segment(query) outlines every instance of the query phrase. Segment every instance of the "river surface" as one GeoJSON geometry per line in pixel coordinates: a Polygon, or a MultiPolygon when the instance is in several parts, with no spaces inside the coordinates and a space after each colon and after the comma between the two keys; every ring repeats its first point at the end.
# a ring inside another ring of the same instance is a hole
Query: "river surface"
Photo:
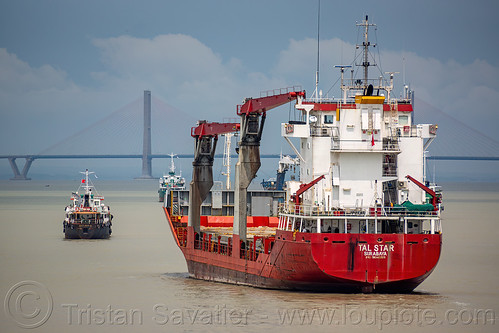
{"type": "Polygon", "coordinates": [[[382,295],[374,294],[325,294],[267,290],[194,280],[188,277],[185,261],[173,239],[157,196],[157,181],[103,181],[95,180],[98,193],[102,193],[114,216],[112,237],[108,240],[64,240],[61,222],[71,193],[77,189],[79,181],[0,181],[0,295],[4,311],[0,311],[0,332],[231,332],[254,332],[258,330],[271,330],[277,332],[360,332],[371,331],[394,332],[404,331],[449,332],[471,331],[499,332],[499,214],[499,184],[459,183],[444,184],[443,248],[439,264],[430,277],[411,294],[382,295]]]}

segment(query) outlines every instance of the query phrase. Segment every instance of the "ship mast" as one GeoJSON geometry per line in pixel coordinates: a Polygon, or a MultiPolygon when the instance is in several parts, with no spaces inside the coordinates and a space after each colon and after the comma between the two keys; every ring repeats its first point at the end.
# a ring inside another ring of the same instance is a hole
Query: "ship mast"
{"type": "Polygon", "coordinates": [[[85,182],[84,180],[85,185],[83,186],[85,190],[86,193],[89,193],[90,188],[92,187],[89,182],[89,175],[95,173],[93,172],[89,172],[87,168],[85,171],[86,172],[80,172],[80,173],[85,175],[85,182]]]}
{"type": "Polygon", "coordinates": [[[175,173],[174,156],[176,156],[172,151],[172,153],[168,155],[171,157],[170,174],[172,175],[176,174],[175,173]]]}
{"type": "MultiPolygon", "coordinates": [[[[364,69],[364,87],[367,88],[368,84],[368,67],[371,66],[375,66],[375,64],[370,64],[368,56],[369,56],[369,50],[370,43],[368,38],[369,28],[371,26],[376,26],[375,24],[369,23],[368,19],[368,15],[366,15],[366,17],[364,21],[360,23],[357,23],[357,26],[361,26],[364,27],[364,41],[362,45],[358,45],[357,44],[357,48],[360,46],[364,47],[363,48],[363,61],[361,65],[364,69]]],[[[375,45],[374,43],[373,48],[375,45]]]]}
{"type": "Polygon", "coordinates": [[[318,85],[319,87],[319,77],[320,57],[320,0],[318,0],[318,4],[317,23],[317,55],[316,66],[315,85],[315,89],[312,95],[312,99],[315,95],[315,100],[319,100],[319,94],[320,96],[318,85]]]}
{"type": "MultiPolygon", "coordinates": [[[[353,67],[349,65],[336,65],[335,67],[340,69],[341,77],[342,103],[346,103],[347,98],[352,97],[348,95],[348,91],[352,90],[357,92],[362,89],[364,90],[364,94],[367,93],[367,89],[369,86],[369,79],[368,68],[371,66],[376,66],[376,64],[369,61],[369,46],[375,47],[377,45],[369,43],[369,27],[376,27],[377,24],[369,23],[368,16],[367,14],[364,21],[356,24],[359,27],[363,27],[363,40],[362,44],[357,44],[356,49],[362,48],[362,62],[354,64],[357,66],[363,67],[363,80],[354,80],[354,70],[351,69],[351,79],[345,79],[344,76],[345,69],[353,67]],[[345,84],[346,80],[349,84],[345,84]]],[[[373,89],[382,89],[387,91],[390,97],[390,92],[393,86],[384,86],[382,83],[382,77],[380,77],[379,85],[373,84],[373,89]]]]}

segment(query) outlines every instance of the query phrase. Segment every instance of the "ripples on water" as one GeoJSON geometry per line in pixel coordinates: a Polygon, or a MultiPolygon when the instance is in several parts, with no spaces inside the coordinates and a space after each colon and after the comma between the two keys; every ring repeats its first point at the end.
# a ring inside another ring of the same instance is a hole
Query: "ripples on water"
{"type": "MultiPolygon", "coordinates": [[[[0,237],[1,293],[6,296],[10,288],[20,281],[33,280],[43,284],[50,290],[54,305],[50,319],[32,332],[85,332],[90,330],[162,332],[169,331],[238,331],[251,332],[264,329],[281,332],[324,331],[364,331],[368,329],[387,331],[412,330],[443,331],[497,331],[497,326],[489,320],[485,325],[471,317],[478,310],[499,311],[498,302],[499,296],[496,277],[499,272],[498,218],[495,212],[499,203],[499,186],[488,185],[485,189],[477,185],[450,184],[444,191],[444,241],[441,259],[433,274],[412,294],[332,294],[270,290],[190,279],[183,256],[174,243],[157,197],[157,181],[96,182],[97,190],[105,196],[114,216],[113,236],[108,240],[64,240],[62,232],[63,209],[68,204],[70,192],[79,186],[77,181],[61,181],[48,184],[39,181],[21,182],[1,181],[0,186],[0,237]],[[107,309],[115,314],[101,320],[99,313],[107,309]],[[115,316],[119,309],[133,316],[119,319],[115,316]],[[74,313],[68,313],[68,304],[75,304],[74,313]],[[87,312],[95,314],[89,319],[87,312]]],[[[0,332],[25,332],[1,311],[0,332]]]]}

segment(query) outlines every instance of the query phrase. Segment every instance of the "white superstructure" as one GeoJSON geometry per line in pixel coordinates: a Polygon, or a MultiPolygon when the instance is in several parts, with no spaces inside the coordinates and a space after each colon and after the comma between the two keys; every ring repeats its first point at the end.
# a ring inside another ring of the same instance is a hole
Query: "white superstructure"
{"type": "Polygon", "coordinates": [[[429,124],[413,125],[413,92],[405,86],[403,98],[394,98],[392,94],[394,73],[390,73],[389,79],[380,78],[373,80],[368,79],[369,53],[368,28],[373,25],[367,22],[367,16],[365,21],[358,25],[365,29],[365,38],[362,44],[364,56],[362,64],[364,77],[360,79],[344,79],[344,70],[351,66],[341,66],[341,82],[342,98],[337,100],[318,97],[307,100],[298,99],[296,107],[301,113],[301,119],[281,124],[281,134],[290,144],[300,160],[300,181],[287,183],[289,195],[295,193],[301,184],[307,184],[322,175],[326,177],[302,195],[302,204],[317,206],[319,210],[327,211],[339,209],[345,210],[366,210],[372,207],[389,207],[409,201],[413,204],[428,204],[425,190],[407,179],[408,175],[425,185],[424,160],[424,153],[436,134],[437,126],[429,124]]]}

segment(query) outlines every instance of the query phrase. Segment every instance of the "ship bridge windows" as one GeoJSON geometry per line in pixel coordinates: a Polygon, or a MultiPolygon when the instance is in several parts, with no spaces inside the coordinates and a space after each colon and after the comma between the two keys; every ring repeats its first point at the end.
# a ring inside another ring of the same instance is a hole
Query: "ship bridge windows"
{"type": "Polygon", "coordinates": [[[335,116],[331,114],[325,114],[324,117],[324,124],[333,124],[334,122],[334,118],[335,116]]]}
{"type": "Polygon", "coordinates": [[[409,119],[408,115],[399,115],[398,120],[399,125],[408,125],[409,123],[409,119]]]}

